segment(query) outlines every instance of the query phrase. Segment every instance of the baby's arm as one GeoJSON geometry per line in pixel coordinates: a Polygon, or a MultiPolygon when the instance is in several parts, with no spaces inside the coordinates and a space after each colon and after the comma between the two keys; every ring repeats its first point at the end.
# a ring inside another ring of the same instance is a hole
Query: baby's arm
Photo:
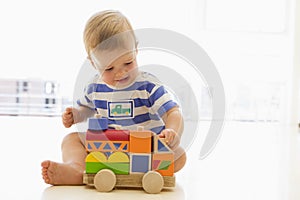
{"type": "Polygon", "coordinates": [[[174,107],[165,113],[162,118],[165,124],[165,129],[158,135],[161,137],[165,138],[166,143],[173,149],[177,148],[180,142],[180,140],[183,130],[184,123],[183,122],[183,118],[180,111],[178,107],[174,107]]]}
{"type": "Polygon", "coordinates": [[[66,108],[63,114],[62,115],[62,119],[63,125],[67,128],[71,127],[74,124],[79,123],[84,121],[89,117],[93,116],[95,113],[95,111],[94,111],[89,108],[82,106],[80,106],[75,108],[71,107],[66,108]]]}

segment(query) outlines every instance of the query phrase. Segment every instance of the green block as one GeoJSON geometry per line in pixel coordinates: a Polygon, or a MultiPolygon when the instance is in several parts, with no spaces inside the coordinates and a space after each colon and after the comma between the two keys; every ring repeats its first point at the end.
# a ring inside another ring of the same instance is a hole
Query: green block
{"type": "Polygon", "coordinates": [[[130,166],[129,162],[125,163],[110,163],[92,162],[86,162],[86,173],[89,174],[95,174],[99,171],[103,169],[108,169],[112,170],[115,174],[122,174],[124,175],[129,174],[129,164],[130,166]]]}
{"type": "Polygon", "coordinates": [[[167,170],[171,164],[171,161],[162,161],[162,162],[159,167],[158,169],[161,170],[167,170]]]}
{"type": "Polygon", "coordinates": [[[129,174],[129,172],[130,164],[128,163],[106,163],[106,166],[109,168],[107,169],[111,169],[115,174],[129,174]]]}
{"type": "Polygon", "coordinates": [[[105,169],[106,167],[103,163],[97,162],[86,162],[86,173],[89,174],[94,174],[101,170],[101,169],[105,169]]]}

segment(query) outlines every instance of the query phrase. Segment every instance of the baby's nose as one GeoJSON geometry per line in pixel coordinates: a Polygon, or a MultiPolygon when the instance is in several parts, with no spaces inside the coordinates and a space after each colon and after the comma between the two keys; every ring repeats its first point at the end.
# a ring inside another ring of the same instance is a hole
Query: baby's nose
{"type": "Polygon", "coordinates": [[[120,78],[124,77],[127,73],[128,72],[124,69],[120,69],[117,73],[116,75],[119,79],[120,78]]]}

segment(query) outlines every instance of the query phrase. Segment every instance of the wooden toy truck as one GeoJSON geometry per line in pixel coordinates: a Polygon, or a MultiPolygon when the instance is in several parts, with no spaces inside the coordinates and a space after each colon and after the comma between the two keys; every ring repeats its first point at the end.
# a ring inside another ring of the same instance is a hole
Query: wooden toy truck
{"type": "Polygon", "coordinates": [[[174,153],[167,145],[162,138],[160,138],[154,133],[139,127],[137,131],[127,130],[121,130],[120,127],[116,129],[108,129],[107,120],[106,118],[96,118],[90,118],[88,128],[86,135],[86,149],[89,153],[86,158],[86,170],[83,177],[84,184],[93,185],[99,192],[108,192],[112,190],[116,187],[135,187],[142,188],[148,193],[159,193],[163,187],[175,187],[174,164],[174,153]]]}

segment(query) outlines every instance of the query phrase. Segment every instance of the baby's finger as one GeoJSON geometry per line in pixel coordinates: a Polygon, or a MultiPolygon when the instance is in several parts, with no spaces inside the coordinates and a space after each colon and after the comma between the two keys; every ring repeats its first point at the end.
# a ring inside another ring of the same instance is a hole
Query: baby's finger
{"type": "Polygon", "coordinates": [[[73,123],[70,121],[65,121],[64,120],[63,125],[67,128],[71,127],[73,123]]]}
{"type": "Polygon", "coordinates": [[[63,122],[73,121],[73,118],[69,116],[63,116],[62,119],[63,122]]]}
{"type": "Polygon", "coordinates": [[[67,107],[65,110],[68,112],[72,112],[73,107],[72,109],[72,107],[67,107]]]}
{"type": "Polygon", "coordinates": [[[174,135],[172,131],[168,129],[165,129],[164,132],[165,137],[165,141],[168,145],[169,144],[173,141],[174,136],[173,138],[173,134],[174,135]]]}
{"type": "Polygon", "coordinates": [[[63,124],[65,128],[70,128],[71,126],[71,124],[67,124],[65,123],[63,124]]]}
{"type": "Polygon", "coordinates": [[[176,135],[175,133],[173,141],[170,145],[171,149],[176,149],[180,144],[180,138],[177,133],[176,135]]]}
{"type": "Polygon", "coordinates": [[[68,112],[64,112],[63,115],[65,117],[71,117],[72,115],[72,113],[68,112]]]}
{"type": "Polygon", "coordinates": [[[165,138],[165,135],[163,130],[158,136],[161,138],[165,138]]]}
{"type": "Polygon", "coordinates": [[[73,121],[73,119],[71,118],[66,119],[62,120],[66,123],[72,123],[73,121]]]}
{"type": "Polygon", "coordinates": [[[68,118],[72,118],[73,114],[71,113],[65,113],[64,112],[63,117],[68,118]]]}
{"type": "Polygon", "coordinates": [[[64,113],[64,115],[73,115],[73,109],[71,108],[67,108],[64,113]]]}

